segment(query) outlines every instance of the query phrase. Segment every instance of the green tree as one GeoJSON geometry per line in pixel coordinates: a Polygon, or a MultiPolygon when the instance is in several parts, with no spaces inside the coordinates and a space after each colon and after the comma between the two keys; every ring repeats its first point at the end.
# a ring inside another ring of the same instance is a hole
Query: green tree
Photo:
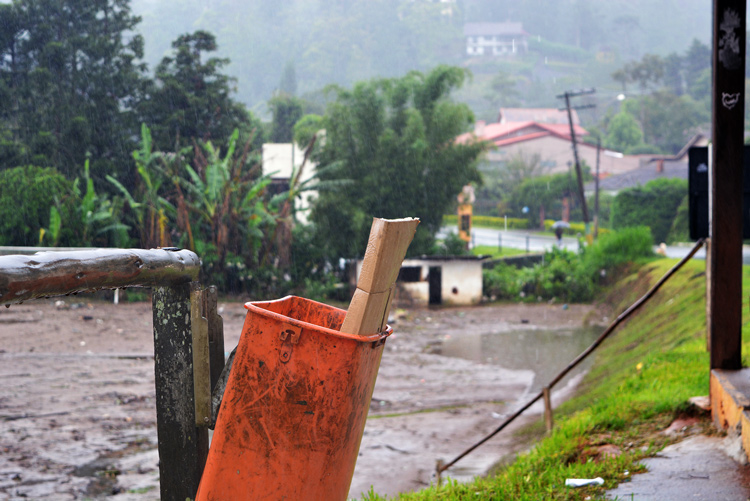
{"type": "Polygon", "coordinates": [[[625,90],[628,83],[637,83],[643,93],[663,81],[665,74],[665,62],[661,57],[653,54],[647,54],[639,61],[634,61],[627,63],[621,68],[617,70],[612,74],[612,78],[616,81],[620,82],[625,90]]]}
{"type": "Polygon", "coordinates": [[[562,200],[567,197],[571,205],[571,218],[581,220],[583,215],[577,197],[577,185],[574,177],[566,173],[526,178],[509,196],[509,206],[513,214],[519,217],[528,217],[530,227],[536,227],[540,221],[540,212],[544,207],[545,219],[562,219],[562,200]],[[528,208],[528,212],[523,212],[524,207],[528,208]]]}
{"type": "Polygon", "coordinates": [[[695,101],[689,95],[677,96],[669,92],[658,91],[651,94],[634,99],[629,99],[624,102],[624,110],[634,116],[639,117],[644,143],[658,147],[661,151],[675,153],[681,149],[686,143],[701,127],[709,122],[709,113],[702,104],[695,101]]]}
{"type": "Polygon", "coordinates": [[[344,188],[322,192],[312,212],[320,243],[327,248],[329,257],[354,257],[364,253],[372,217],[397,218],[409,216],[419,217],[422,222],[410,250],[411,254],[429,251],[444,214],[455,202],[457,195],[465,184],[480,179],[476,166],[477,157],[486,147],[481,143],[457,143],[455,138],[473,125],[473,116],[466,106],[452,102],[449,98],[450,92],[462,84],[466,76],[465,70],[453,67],[440,66],[427,74],[413,72],[400,79],[382,79],[359,83],[352,90],[336,89],[336,100],[328,106],[324,119],[325,131],[325,144],[316,158],[319,167],[321,180],[352,180],[351,184],[344,188]]]}
{"type": "Polygon", "coordinates": [[[677,215],[679,207],[687,192],[687,181],[680,179],[658,179],[649,182],[645,185],[623,190],[618,193],[613,202],[611,210],[612,227],[616,230],[643,225],[650,227],[655,243],[667,241],[670,230],[677,215]]]}
{"type": "Polygon", "coordinates": [[[278,93],[268,102],[273,116],[268,140],[272,143],[288,143],[292,141],[293,137],[294,127],[297,122],[303,115],[303,106],[301,100],[291,95],[278,93]]]}
{"type": "Polygon", "coordinates": [[[518,84],[517,80],[511,73],[504,71],[499,71],[491,80],[489,86],[489,90],[485,97],[491,104],[493,108],[492,112],[496,113],[498,108],[503,107],[512,107],[520,105],[520,93],[517,86],[518,84]]]}
{"type": "Polygon", "coordinates": [[[78,219],[75,215],[79,202],[74,192],[73,184],[53,168],[44,168],[32,166],[21,166],[0,171],[0,245],[27,246],[39,245],[43,235],[41,229],[52,229],[56,226],[59,233],[53,240],[62,245],[77,245],[76,234],[82,229],[75,224],[78,219]],[[60,221],[55,225],[51,220],[52,214],[56,214],[60,221]],[[60,225],[61,221],[68,222],[65,226],[60,225]]]}
{"type": "MultiPolygon", "coordinates": [[[[156,80],[149,90],[150,98],[141,104],[140,111],[144,121],[152,131],[154,144],[157,150],[170,151],[179,143],[188,144],[192,141],[211,141],[220,146],[225,146],[221,142],[229,138],[235,128],[240,128],[246,138],[257,126],[257,122],[242,105],[232,98],[232,86],[235,80],[221,72],[229,62],[228,58],[206,57],[218,49],[214,35],[204,30],[179,36],[172,44],[174,54],[163,58],[156,70],[156,80]]],[[[261,134],[255,134],[262,141],[261,134]]]]}
{"type": "Polygon", "coordinates": [[[88,153],[92,159],[92,176],[100,182],[106,173],[115,173],[127,165],[137,125],[133,111],[136,102],[140,99],[145,79],[145,65],[139,62],[143,54],[143,38],[134,32],[139,19],[131,14],[128,0],[105,0],[93,2],[83,2],[76,0],[16,0],[10,5],[4,5],[0,12],[0,93],[3,99],[3,126],[12,132],[13,139],[24,146],[28,160],[55,165],[61,173],[71,178],[84,162],[88,153]]]}
{"type": "Polygon", "coordinates": [[[297,96],[297,83],[296,72],[294,64],[290,61],[285,66],[281,78],[279,85],[279,91],[284,94],[292,96],[297,96]]]}
{"type": "Polygon", "coordinates": [[[107,178],[123,195],[130,209],[134,222],[133,226],[138,234],[140,246],[144,248],[152,248],[170,246],[170,236],[168,230],[169,215],[175,212],[173,205],[165,198],[163,186],[167,180],[167,174],[157,165],[164,156],[159,152],[155,152],[151,134],[147,126],[143,123],[141,131],[141,147],[132,153],[138,175],[138,181],[132,194],[121,182],[111,176],[107,178]]]}
{"type": "Polygon", "coordinates": [[[625,111],[621,111],[613,117],[609,123],[605,143],[606,148],[612,149],[619,152],[628,152],[629,150],[642,144],[643,140],[643,133],[635,118],[629,113],[625,111]]]}
{"type": "Polygon", "coordinates": [[[711,48],[704,44],[695,38],[684,56],[685,68],[685,78],[687,90],[693,98],[698,99],[704,97],[701,94],[702,86],[699,82],[703,73],[711,68],[711,48]]]}

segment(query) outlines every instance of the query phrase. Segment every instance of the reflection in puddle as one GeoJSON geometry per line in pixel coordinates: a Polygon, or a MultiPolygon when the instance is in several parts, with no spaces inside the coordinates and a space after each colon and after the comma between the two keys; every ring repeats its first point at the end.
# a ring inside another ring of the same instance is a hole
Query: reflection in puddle
{"type": "MultiPolygon", "coordinates": [[[[529,391],[536,392],[550,381],[595,340],[602,328],[586,328],[582,329],[530,330],[510,331],[480,334],[468,333],[442,340],[441,355],[466,359],[478,362],[497,365],[507,369],[532,370],[535,376],[529,391]]],[[[570,378],[588,369],[593,361],[595,355],[591,355],[562,380],[563,384],[570,378]]]]}

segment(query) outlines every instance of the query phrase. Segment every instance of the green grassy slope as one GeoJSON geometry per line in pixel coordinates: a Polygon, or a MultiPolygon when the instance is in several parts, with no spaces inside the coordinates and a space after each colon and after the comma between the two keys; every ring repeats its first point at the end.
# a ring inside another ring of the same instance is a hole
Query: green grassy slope
{"type": "MultiPolygon", "coordinates": [[[[688,412],[687,398],[708,394],[709,368],[705,329],[705,262],[693,260],[684,267],[647,303],[600,347],[594,366],[585,379],[577,395],[555,411],[556,428],[551,435],[542,439],[529,453],[519,456],[515,462],[501,469],[496,475],[467,484],[448,483],[419,492],[401,494],[400,500],[453,500],[462,499],[539,500],[595,499],[630,475],[643,469],[637,461],[653,454],[670,441],[661,431],[678,415],[688,412]],[[605,486],[573,489],[564,486],[565,478],[593,478],[600,476],[605,479],[605,486]],[[615,457],[606,453],[612,450],[618,451],[615,457]]],[[[614,306],[614,317],[630,305],[675,264],[676,260],[662,259],[642,266],[618,282],[603,301],[614,306]]],[[[750,294],[749,280],[744,280],[743,298],[750,294]]],[[[375,500],[385,499],[374,493],[364,499],[375,500]]],[[[743,308],[744,320],[750,320],[750,314],[743,308]]],[[[747,354],[750,344],[745,340],[743,348],[747,354]]],[[[744,268],[743,275],[750,273],[750,269],[744,268]]]]}

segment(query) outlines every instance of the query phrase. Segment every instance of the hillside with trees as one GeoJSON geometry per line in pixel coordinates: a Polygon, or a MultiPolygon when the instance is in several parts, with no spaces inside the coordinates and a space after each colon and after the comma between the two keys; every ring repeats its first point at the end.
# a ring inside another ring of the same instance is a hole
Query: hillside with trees
{"type": "MultiPolygon", "coordinates": [[[[666,55],[684,50],[695,39],[708,44],[710,33],[711,5],[698,1],[648,0],[599,2],[591,0],[529,0],[522,2],[503,0],[458,0],[451,2],[392,0],[350,0],[344,1],[292,0],[285,2],[214,0],[210,2],[191,0],[133,0],[133,11],[144,18],[139,31],[146,35],[146,60],[154,67],[169,49],[171,41],[181,34],[201,29],[213,32],[221,48],[218,56],[232,60],[226,71],[237,79],[238,98],[252,109],[259,110],[277,89],[286,65],[295,67],[298,95],[312,94],[331,83],[347,86],[370,78],[399,76],[411,70],[426,71],[441,63],[469,67],[476,76],[495,74],[500,69],[515,76],[528,75],[531,81],[528,95],[539,95],[538,102],[525,102],[534,106],[552,102],[559,86],[598,86],[611,83],[610,73],[626,62],[639,59],[645,54],[666,55]],[[530,49],[536,56],[519,61],[476,61],[466,56],[463,25],[469,22],[507,22],[521,22],[533,43],[530,49]],[[662,22],[668,10],[670,23],[662,22]]],[[[479,86],[467,85],[463,94],[482,94],[485,81],[479,86]]],[[[471,102],[472,109],[480,115],[482,103],[471,102]]]]}

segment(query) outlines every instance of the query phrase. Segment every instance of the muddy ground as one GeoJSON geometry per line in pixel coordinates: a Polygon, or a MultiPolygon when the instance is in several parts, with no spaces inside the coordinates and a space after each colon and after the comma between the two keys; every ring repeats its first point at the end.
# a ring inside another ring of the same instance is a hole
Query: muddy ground
{"type": "MultiPolygon", "coordinates": [[[[56,500],[89,499],[144,500],[159,499],[155,420],[151,303],[113,304],[79,297],[65,299],[65,309],[55,308],[55,300],[38,300],[0,310],[0,500],[23,499],[56,500]]],[[[514,370],[440,355],[442,341],[472,333],[514,329],[557,328],[579,326],[585,321],[605,322],[604,314],[584,305],[525,305],[521,304],[462,308],[397,310],[392,322],[395,332],[386,345],[350,494],[354,498],[371,487],[383,494],[419,489],[431,483],[437,459],[450,460],[497,425],[529,392],[534,373],[528,370],[514,370]]],[[[488,470],[492,465],[526,447],[512,430],[540,416],[538,412],[495,437],[451,470],[454,477],[465,480],[488,470]]],[[[246,313],[241,303],[221,303],[227,351],[236,345],[246,313]]],[[[555,400],[561,400],[564,390],[556,393],[555,400]]]]}

